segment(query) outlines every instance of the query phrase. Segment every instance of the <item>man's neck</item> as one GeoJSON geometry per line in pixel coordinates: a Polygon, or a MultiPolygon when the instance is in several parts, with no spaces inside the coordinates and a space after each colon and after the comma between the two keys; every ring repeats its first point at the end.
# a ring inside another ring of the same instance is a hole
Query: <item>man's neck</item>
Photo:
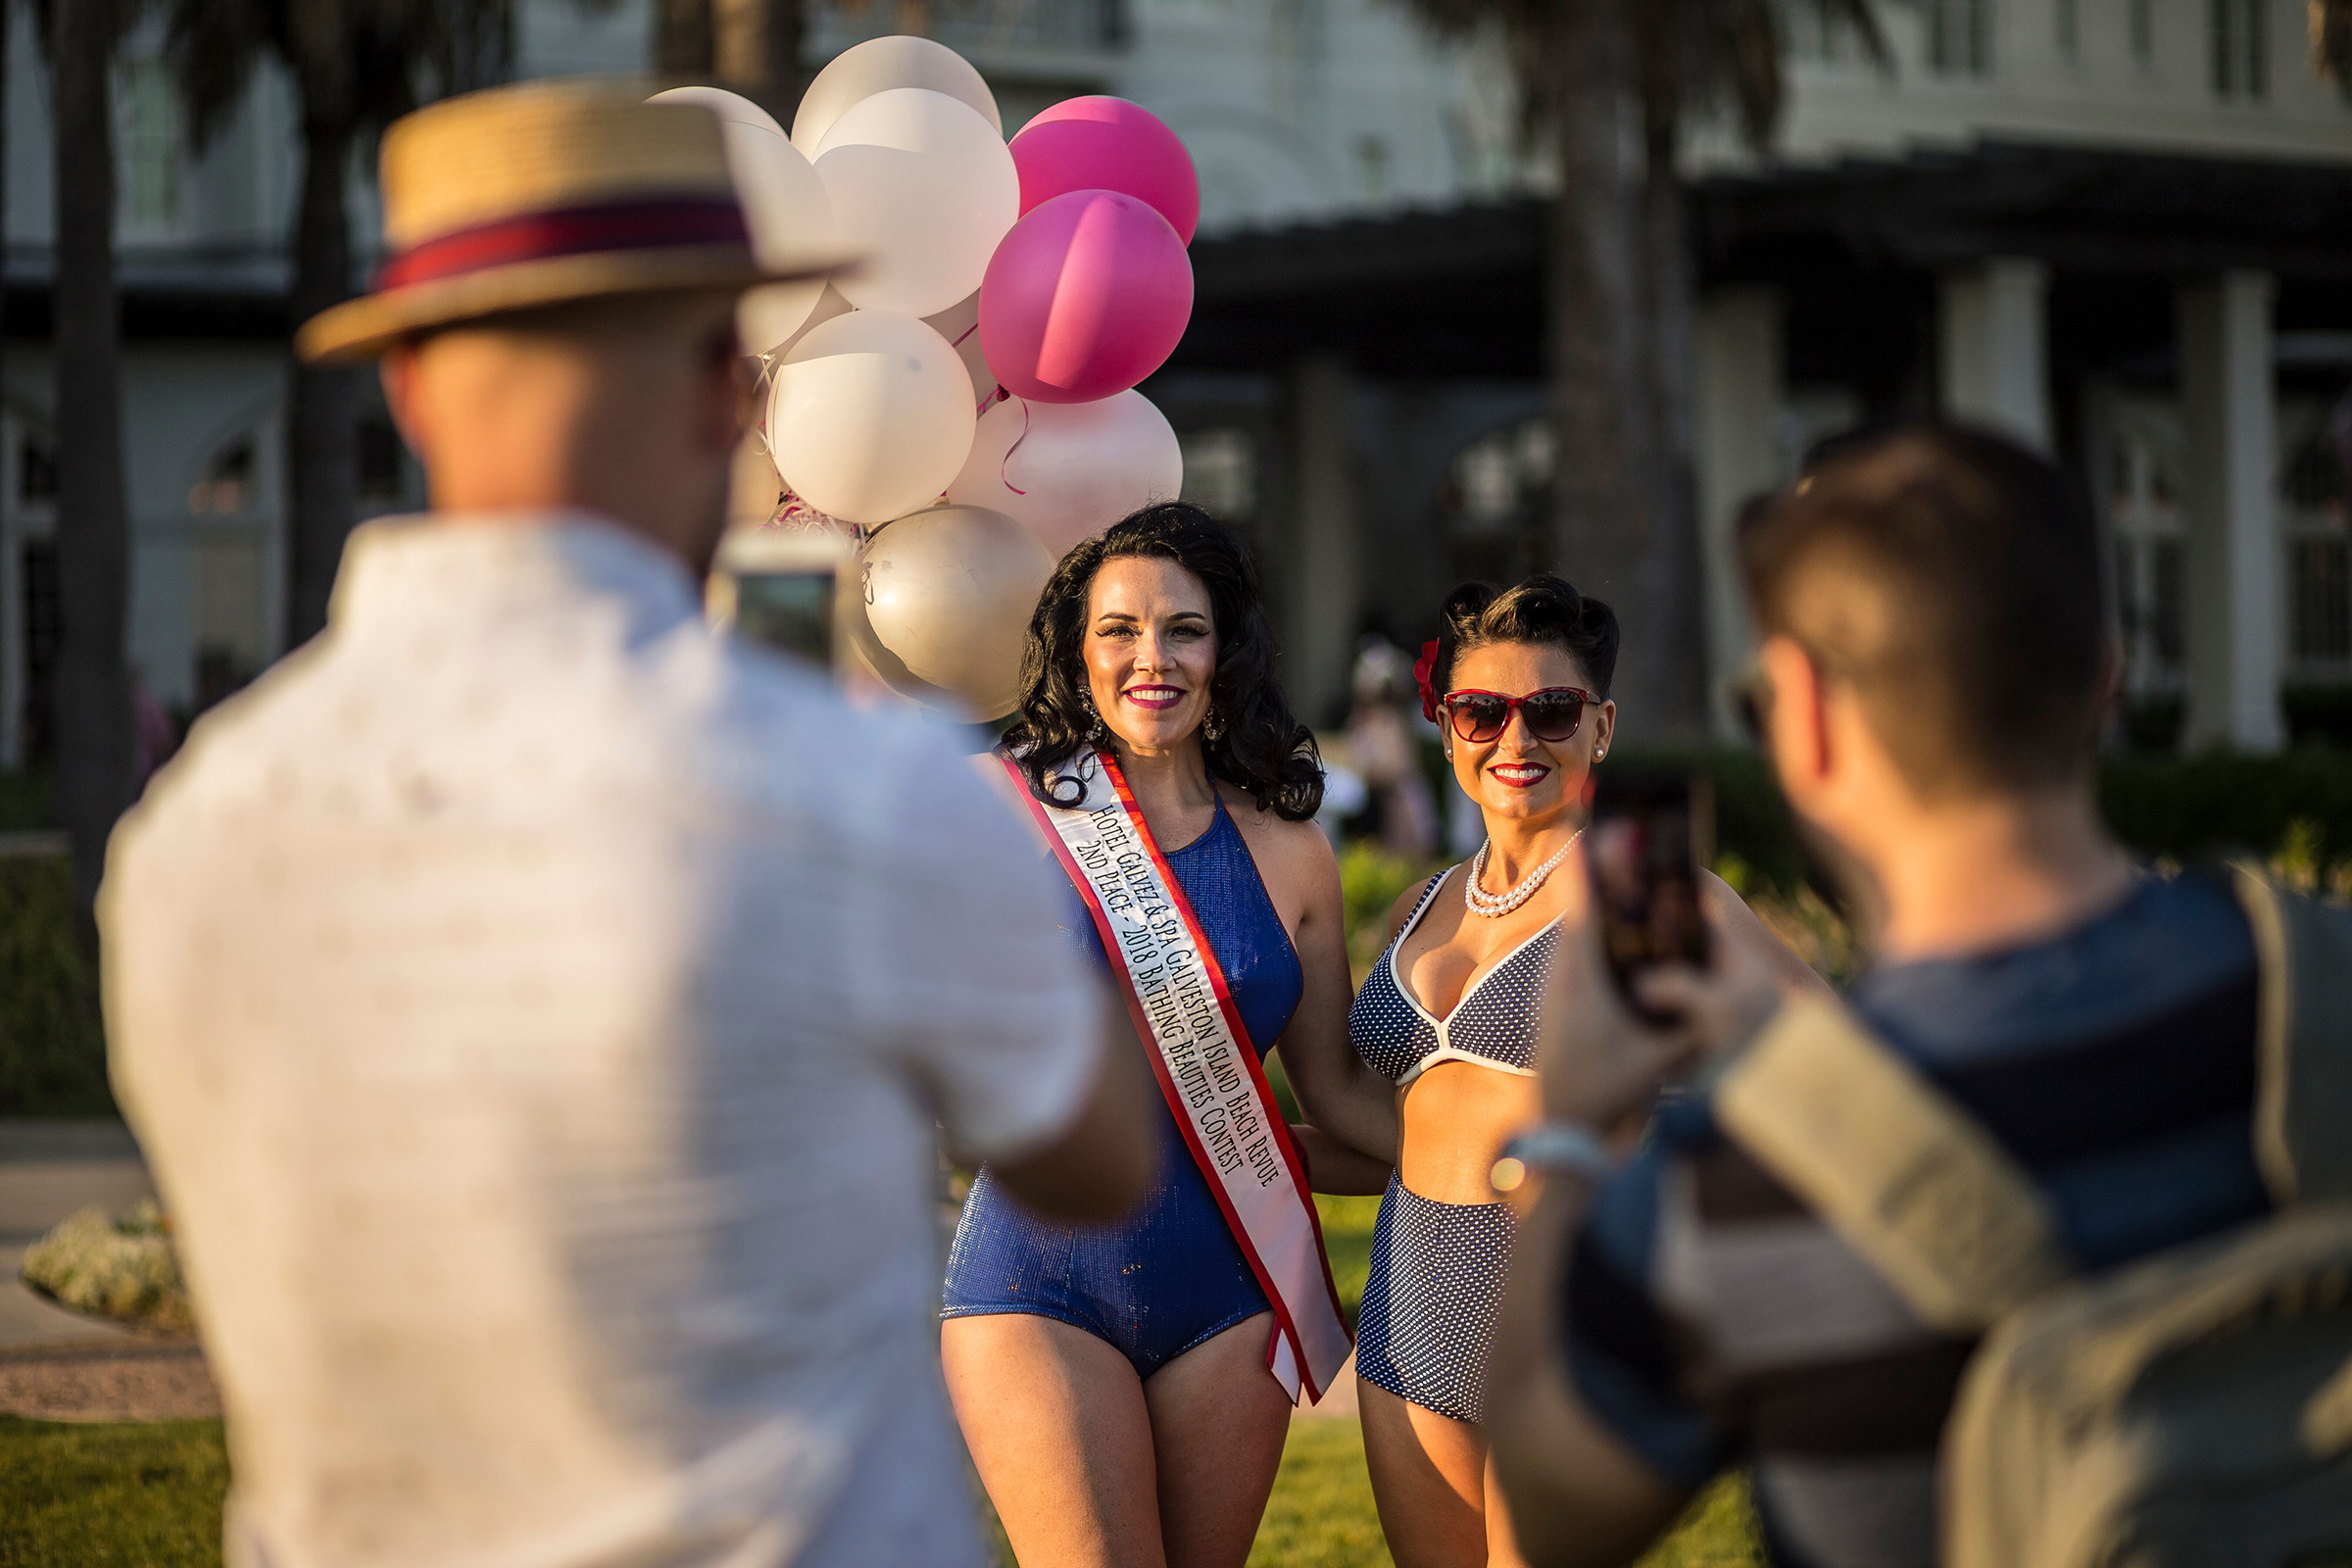
{"type": "Polygon", "coordinates": [[[2112,906],[2126,896],[2136,875],[2130,858],[2105,830],[2087,788],[2072,788],[1921,807],[1885,834],[1869,859],[1884,898],[1886,920],[1878,945],[1881,959],[1900,961],[1995,950],[2059,935],[2112,906]]]}

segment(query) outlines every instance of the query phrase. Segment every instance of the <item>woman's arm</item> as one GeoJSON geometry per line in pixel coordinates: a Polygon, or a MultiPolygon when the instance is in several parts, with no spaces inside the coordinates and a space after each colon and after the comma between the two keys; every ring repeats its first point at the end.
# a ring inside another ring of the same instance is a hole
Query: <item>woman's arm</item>
{"type": "Polygon", "coordinates": [[[1398,1152],[1398,1115],[1393,1084],[1364,1063],[1349,1040],[1346,1019],[1352,996],[1344,926],[1343,900],[1337,860],[1321,832],[1306,824],[1284,824],[1278,855],[1269,856],[1260,873],[1281,880],[1302,913],[1294,941],[1304,975],[1299,1004],[1279,1044],[1283,1064],[1305,1119],[1327,1137],[1384,1167],[1393,1165],[1398,1152]]]}
{"type": "Polygon", "coordinates": [[[1784,993],[1792,995],[1810,993],[1833,999],[1836,993],[1827,981],[1779,940],[1734,889],[1715,873],[1701,869],[1702,907],[1721,925],[1739,929],[1767,958],[1784,993]]]}

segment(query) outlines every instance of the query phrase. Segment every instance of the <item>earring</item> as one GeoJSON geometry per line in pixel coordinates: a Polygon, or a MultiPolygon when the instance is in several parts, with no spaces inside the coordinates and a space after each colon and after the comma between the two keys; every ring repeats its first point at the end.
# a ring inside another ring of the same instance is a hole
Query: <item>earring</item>
{"type": "Polygon", "coordinates": [[[1082,692],[1082,701],[1090,716],[1090,723],[1085,737],[1089,743],[1100,743],[1105,735],[1105,727],[1090,692],[1082,692]]]}
{"type": "Polygon", "coordinates": [[[1224,733],[1225,725],[1221,712],[1212,705],[1204,717],[1201,728],[1204,738],[1211,743],[1218,741],[1224,733]]]}

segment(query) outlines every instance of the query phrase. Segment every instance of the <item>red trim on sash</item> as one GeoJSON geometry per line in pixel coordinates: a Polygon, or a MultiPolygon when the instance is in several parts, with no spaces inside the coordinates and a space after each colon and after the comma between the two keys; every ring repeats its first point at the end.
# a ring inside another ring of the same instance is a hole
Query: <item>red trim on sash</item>
{"type": "MultiPolygon", "coordinates": [[[[1233,999],[1222,966],[1184,891],[1151,832],[1123,775],[1108,753],[1097,753],[1106,776],[1126,808],[1139,842],[1152,858],[1170,895],[1171,906],[1187,926],[1235,1040],[1242,1046],[1241,1055],[1264,1109],[1276,1149],[1283,1154],[1311,1226],[1326,1287],[1336,1303],[1337,1295],[1318,1215],[1304,1168],[1262,1068],[1262,1059],[1233,999]]],[[[1269,1283],[1267,1273],[1245,1237],[1241,1243],[1285,1326],[1292,1334],[1303,1381],[1316,1401],[1326,1392],[1314,1385],[1301,1342],[1269,1283]]],[[[1229,1227],[1240,1238],[1243,1228],[1219,1180],[1211,1177],[1209,1184],[1226,1215],[1229,1227]]],[[[1177,1120],[1193,1145],[1195,1157],[1206,1173],[1212,1166],[1186,1115],[1177,1120]]],[[[1273,1362],[1273,1346],[1269,1344],[1268,1362],[1273,1362]]]]}
{"type": "Polygon", "coordinates": [[[376,275],[374,289],[384,291],[519,263],[606,252],[750,244],[749,230],[740,206],[731,196],[679,196],[588,206],[527,214],[437,236],[387,259],[376,275]]]}
{"type": "MultiPolygon", "coordinates": [[[[1270,1370],[1277,1357],[1279,1339],[1289,1338],[1302,1386],[1316,1402],[1329,1391],[1317,1384],[1302,1336],[1238,1213],[1174,1083],[1131,976],[1119,956],[1119,942],[1084,869],[1080,867],[1013,758],[1001,753],[998,758],[1016,782],[1044,838],[1088,910],[1175,1123],[1277,1319],[1278,1333],[1269,1338],[1266,1360],[1270,1370]]],[[[1162,881],[1172,908],[1184,922],[1249,1073],[1276,1149],[1283,1154],[1312,1232],[1323,1279],[1337,1316],[1337,1294],[1315,1205],[1299,1157],[1265,1078],[1255,1047],[1233,1001],[1221,965],[1182,887],[1155,842],[1120,770],[1106,752],[1096,752],[1096,758],[1126,811],[1129,826],[1162,881]]]]}

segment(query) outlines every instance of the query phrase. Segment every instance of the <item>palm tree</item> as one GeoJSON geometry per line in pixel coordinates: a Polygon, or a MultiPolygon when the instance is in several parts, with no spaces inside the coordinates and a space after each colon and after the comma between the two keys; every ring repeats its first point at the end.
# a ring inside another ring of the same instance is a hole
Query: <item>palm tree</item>
{"type": "MultiPolygon", "coordinates": [[[[1546,358],[1559,455],[1554,499],[1556,555],[1562,566],[1614,602],[1639,634],[1628,642],[1615,686],[1634,733],[1648,740],[1695,740],[1704,733],[1707,700],[1690,427],[1692,282],[1676,149],[1688,120],[1732,106],[1751,146],[1767,147],[1782,104],[1781,42],[1774,0],[1407,0],[1424,24],[1442,35],[1464,37],[1498,29],[1517,68],[1526,136],[1549,136],[1560,178],[1545,241],[1546,358]]],[[[1869,0],[1812,0],[1831,22],[1851,27],[1881,64],[1887,59],[1869,0]]]]}
{"type": "MultiPolygon", "coordinates": [[[[355,154],[364,139],[427,97],[498,80],[511,66],[514,48],[514,0],[172,0],[170,50],[200,149],[241,102],[255,66],[266,53],[283,62],[297,88],[303,155],[302,184],[291,240],[293,320],[299,321],[350,296],[354,286],[347,191],[355,154]]],[[[307,639],[322,627],[335,571],[357,513],[357,425],[363,371],[296,364],[290,369],[288,488],[290,505],[288,644],[307,639]]]]}
{"type": "Polygon", "coordinates": [[[788,131],[806,81],[801,61],[806,25],[803,0],[655,0],[653,52],[658,72],[664,77],[712,81],[751,97],[770,111],[788,131]]]}
{"type": "Polygon", "coordinates": [[[122,419],[119,311],[114,250],[116,200],[112,77],[117,46],[141,6],[138,0],[65,0],[49,8],[47,37],[52,66],[56,212],[54,337],[59,439],[58,562],[60,640],[56,677],[56,812],[70,837],[85,940],[96,938],[88,917],[102,869],[107,835],[131,795],[133,760],[130,678],[125,657],[129,551],[122,419]]]}

